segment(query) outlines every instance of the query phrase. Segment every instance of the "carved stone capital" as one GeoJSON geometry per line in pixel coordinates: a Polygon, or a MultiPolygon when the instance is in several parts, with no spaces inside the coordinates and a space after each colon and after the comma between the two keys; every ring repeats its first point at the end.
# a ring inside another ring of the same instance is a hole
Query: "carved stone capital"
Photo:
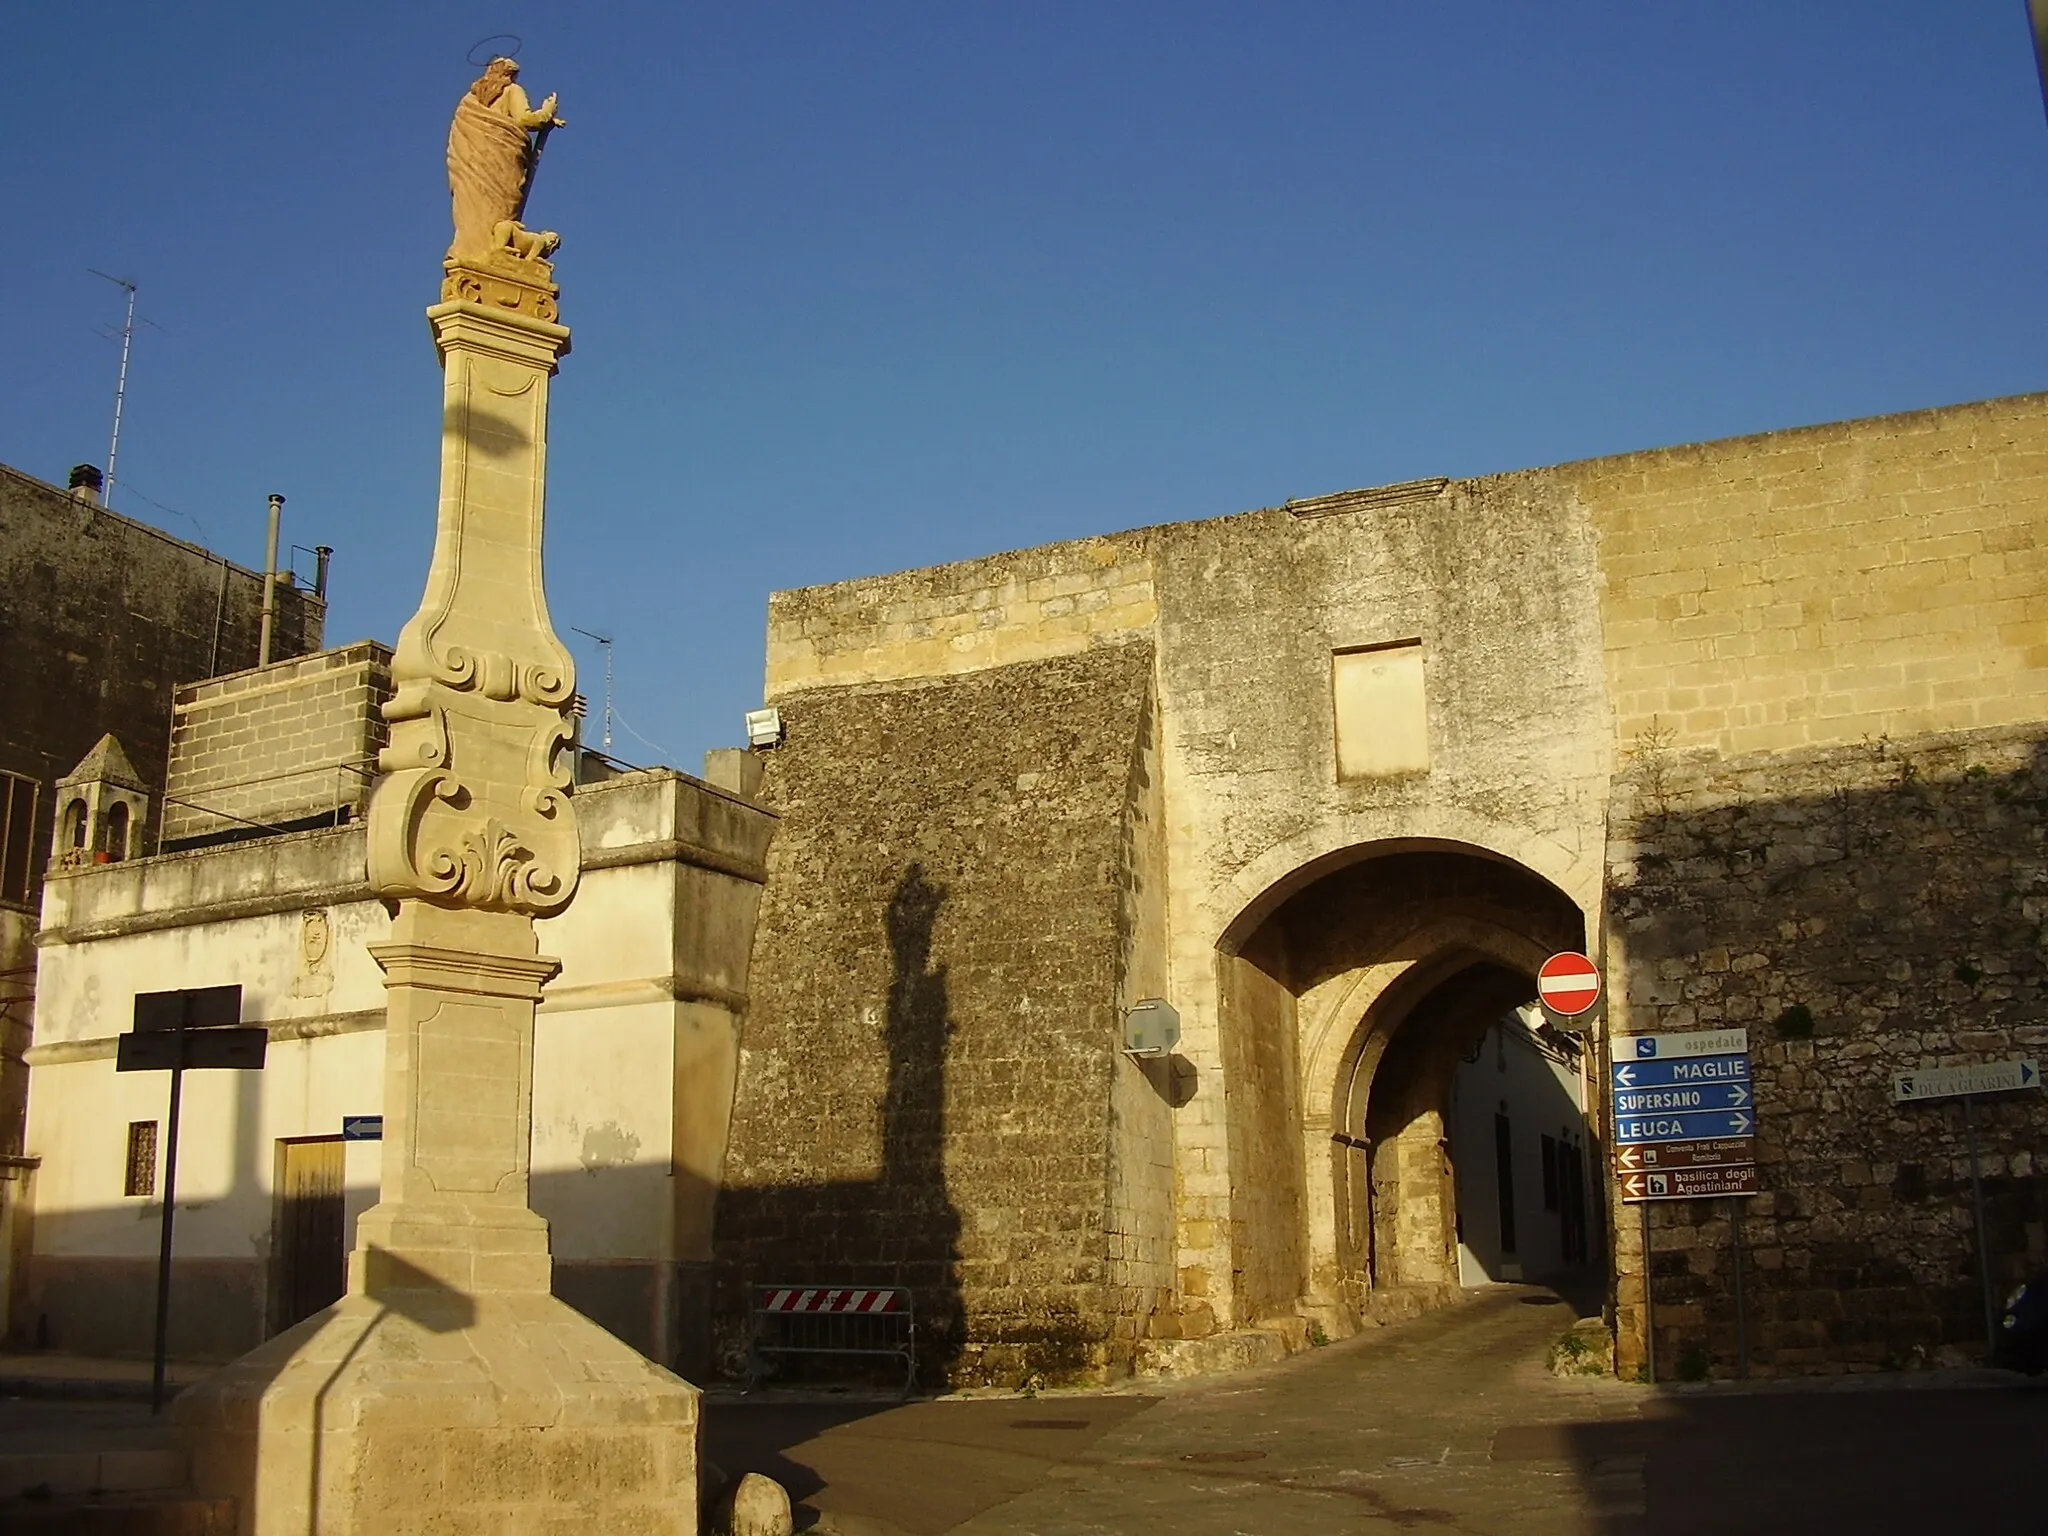
{"type": "Polygon", "coordinates": [[[508,249],[462,258],[450,257],[444,263],[443,302],[466,302],[551,323],[558,321],[559,287],[552,280],[552,263],[537,255],[521,256],[508,249]]]}

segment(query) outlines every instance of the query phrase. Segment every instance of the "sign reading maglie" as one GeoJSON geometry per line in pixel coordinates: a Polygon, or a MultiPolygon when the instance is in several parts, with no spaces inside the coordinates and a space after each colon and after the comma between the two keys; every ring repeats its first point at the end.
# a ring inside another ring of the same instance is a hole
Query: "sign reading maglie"
{"type": "Polygon", "coordinates": [[[1749,1067],[1747,1055],[1680,1057],[1663,1060],[1616,1060],[1611,1067],[1612,1083],[1616,1090],[1720,1082],[1748,1081],[1749,1067]]]}

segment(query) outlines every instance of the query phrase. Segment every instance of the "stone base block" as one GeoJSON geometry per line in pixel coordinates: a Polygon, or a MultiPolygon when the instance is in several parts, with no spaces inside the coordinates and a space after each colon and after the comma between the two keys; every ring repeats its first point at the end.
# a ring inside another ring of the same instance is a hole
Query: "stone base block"
{"type": "Polygon", "coordinates": [[[238,1536],[556,1536],[569,1532],[630,1536],[696,1536],[698,1392],[546,1293],[472,1296],[436,1288],[349,1296],[179,1396],[171,1411],[199,1493],[238,1501],[238,1536]]]}
{"type": "Polygon", "coordinates": [[[1282,1359],[1288,1355],[1287,1341],[1280,1333],[1259,1327],[1214,1334],[1201,1339],[1147,1339],[1139,1342],[1135,1373],[1141,1377],[1179,1379],[1237,1370],[1282,1359]]]}

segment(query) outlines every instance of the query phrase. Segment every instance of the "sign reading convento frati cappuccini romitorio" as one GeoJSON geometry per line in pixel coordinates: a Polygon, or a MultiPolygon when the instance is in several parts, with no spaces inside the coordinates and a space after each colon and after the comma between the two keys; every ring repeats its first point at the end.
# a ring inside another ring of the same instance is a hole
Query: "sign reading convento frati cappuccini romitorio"
{"type": "Polygon", "coordinates": [[[1616,1037],[1610,1071],[1616,1146],[1616,1171],[1624,1201],[1631,1202],[1757,1194],[1754,1129],[1756,1125],[1746,1029],[1616,1037]]]}

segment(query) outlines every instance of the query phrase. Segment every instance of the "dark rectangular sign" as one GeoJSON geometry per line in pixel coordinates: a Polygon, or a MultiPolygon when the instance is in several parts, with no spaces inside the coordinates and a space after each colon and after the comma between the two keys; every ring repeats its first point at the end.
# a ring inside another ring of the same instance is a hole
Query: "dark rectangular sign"
{"type": "Polygon", "coordinates": [[[1750,1164],[1755,1162],[1755,1137],[1727,1137],[1650,1145],[1631,1145],[1618,1148],[1615,1157],[1617,1171],[1623,1173],[1646,1170],[1750,1164]]]}
{"type": "Polygon", "coordinates": [[[1754,1195],[1759,1192],[1757,1167],[1750,1164],[1741,1166],[1687,1168],[1623,1174],[1619,1182],[1624,1202],[1670,1199],[1710,1198],[1754,1195]]]}
{"type": "Polygon", "coordinates": [[[135,993],[133,1028],[137,1031],[231,1027],[241,1024],[241,988],[238,983],[211,987],[135,993]]]}
{"type": "Polygon", "coordinates": [[[120,1035],[117,1044],[117,1071],[206,1070],[260,1070],[265,1064],[268,1031],[262,1027],[208,1028],[202,1031],[160,1030],[120,1035]]]}

